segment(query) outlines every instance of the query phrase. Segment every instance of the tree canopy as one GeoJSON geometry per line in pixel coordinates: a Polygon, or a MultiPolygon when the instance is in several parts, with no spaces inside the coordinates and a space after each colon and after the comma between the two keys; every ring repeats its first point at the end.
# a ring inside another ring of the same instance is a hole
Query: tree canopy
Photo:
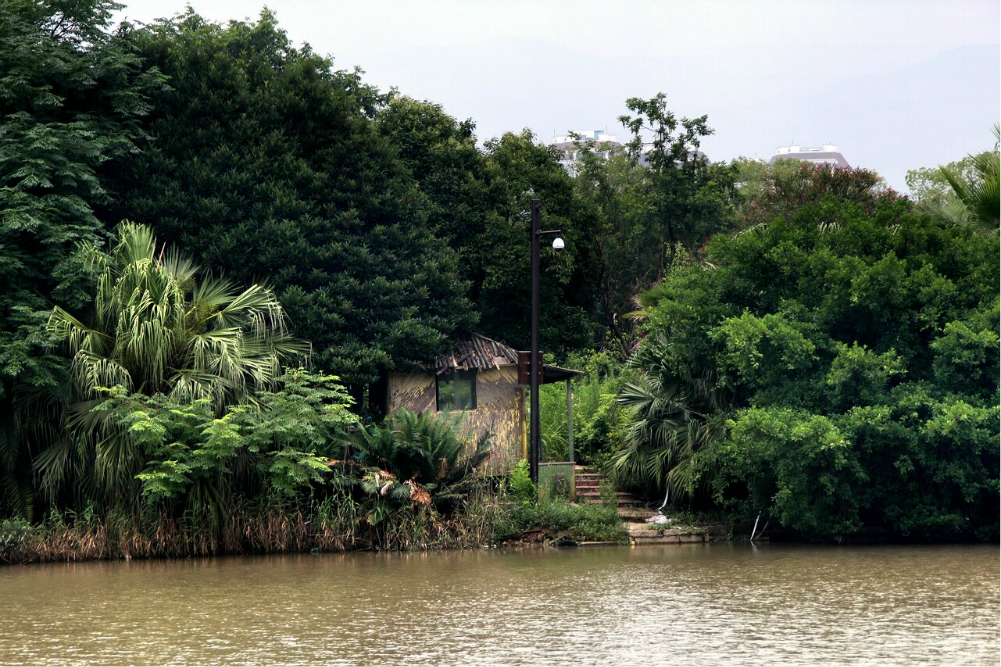
{"type": "Polygon", "coordinates": [[[698,378],[703,371],[718,370],[717,387],[732,386],[731,398],[721,413],[729,418],[726,434],[698,449],[687,479],[689,493],[712,491],[716,500],[748,516],[765,510],[785,526],[816,535],[846,534],[864,525],[882,526],[900,535],[996,534],[998,483],[998,238],[978,235],[971,228],[943,226],[892,192],[872,190],[874,179],[861,170],[807,167],[795,177],[796,189],[759,208],[762,221],[739,235],[715,237],[702,257],[674,266],[662,282],[643,296],[645,329],[676,373],[698,378]]]}
{"type": "Polygon", "coordinates": [[[426,199],[431,226],[458,254],[462,277],[469,282],[469,296],[480,316],[478,332],[524,350],[529,346],[530,270],[530,199],[542,200],[544,227],[561,229],[568,246],[563,254],[543,254],[540,323],[541,346],[547,351],[562,353],[588,347],[593,341],[593,317],[599,258],[595,251],[599,233],[597,209],[575,191],[574,183],[559,162],[559,155],[548,147],[538,145],[531,133],[509,134],[487,141],[484,150],[477,148],[472,120],[459,122],[435,104],[398,96],[379,115],[379,126],[386,136],[390,137],[426,199]]]}
{"type": "Polygon", "coordinates": [[[353,383],[372,382],[382,370],[405,367],[424,361],[443,349],[445,338],[456,328],[470,327],[475,321],[452,249],[433,234],[419,190],[389,140],[380,134],[372,118],[387,99],[361,80],[360,73],[335,70],[330,60],[316,55],[307,47],[295,48],[267,10],[253,23],[212,24],[190,11],[175,19],[158,23],[137,33],[134,41],[143,60],[170,77],[170,88],[156,94],[145,128],[155,138],[138,158],[111,170],[119,189],[105,214],[111,220],[126,218],[149,223],[164,240],[177,242],[200,262],[242,283],[267,281],[288,310],[297,336],[313,341],[313,363],[353,383]]]}
{"type": "Polygon", "coordinates": [[[105,231],[94,210],[108,195],[108,182],[99,176],[101,167],[133,155],[142,136],[141,119],[149,110],[149,96],[161,87],[164,80],[155,68],[144,67],[131,45],[128,27],[111,32],[110,15],[118,5],[102,0],[9,0],[0,13],[0,283],[4,288],[0,293],[0,514],[5,506],[25,515],[31,512],[31,431],[45,423],[25,418],[25,410],[46,410],[58,400],[65,364],[46,352],[44,328],[53,304],[76,308],[86,303],[90,283],[86,269],[73,256],[77,244],[102,241],[105,231]]]}

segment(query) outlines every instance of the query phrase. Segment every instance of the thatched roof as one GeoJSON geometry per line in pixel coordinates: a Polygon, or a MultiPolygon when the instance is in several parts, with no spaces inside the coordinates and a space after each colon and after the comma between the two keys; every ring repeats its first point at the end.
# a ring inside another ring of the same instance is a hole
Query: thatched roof
{"type": "Polygon", "coordinates": [[[439,374],[456,370],[483,370],[499,368],[505,365],[517,365],[518,361],[517,351],[506,345],[475,333],[470,333],[457,336],[452,339],[452,347],[450,351],[440,355],[433,360],[434,371],[439,374]]]}
{"type": "MultiPolygon", "coordinates": [[[[435,358],[432,365],[436,375],[459,370],[481,370],[498,369],[504,366],[518,366],[518,353],[515,349],[496,341],[475,333],[453,336],[451,350],[435,358]]],[[[581,371],[563,368],[548,364],[543,364],[541,384],[565,380],[575,375],[580,375],[581,371]]]]}

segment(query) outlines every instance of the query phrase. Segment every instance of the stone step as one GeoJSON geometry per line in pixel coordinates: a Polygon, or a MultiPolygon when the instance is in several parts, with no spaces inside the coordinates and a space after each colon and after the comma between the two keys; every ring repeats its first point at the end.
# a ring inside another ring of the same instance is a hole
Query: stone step
{"type": "MultiPolygon", "coordinates": [[[[579,466],[575,469],[575,489],[577,502],[596,504],[602,502],[601,493],[601,485],[607,481],[601,473],[592,469],[579,466]]],[[[616,503],[621,511],[625,510],[627,516],[632,517],[639,513],[643,514],[642,519],[650,516],[645,507],[645,503],[628,492],[617,491],[615,495],[616,503]]]]}
{"type": "Polygon", "coordinates": [[[646,523],[629,522],[626,525],[628,533],[632,536],[650,536],[654,535],[675,536],[694,534],[703,535],[708,534],[708,529],[684,525],[680,525],[673,527],[666,527],[662,530],[657,530],[656,526],[646,523]]]}
{"type": "Polygon", "coordinates": [[[709,541],[706,535],[698,534],[688,534],[684,535],[673,535],[635,536],[629,536],[632,543],[638,546],[658,545],[697,544],[702,544],[709,541]]]}
{"type": "MultiPolygon", "coordinates": [[[[620,491],[615,491],[615,495],[618,497],[627,497],[632,498],[636,496],[628,492],[620,491]]],[[[591,487],[586,490],[587,493],[596,494],[600,494],[600,488],[596,487],[591,487]]]]}
{"type": "MultiPolygon", "coordinates": [[[[646,509],[645,505],[641,500],[617,499],[617,504],[619,508],[639,509],[646,509]]],[[[577,502],[581,503],[600,504],[603,500],[598,496],[588,496],[578,494],[577,498],[577,502]]]]}
{"type": "Polygon", "coordinates": [[[681,526],[673,528],[667,528],[661,531],[646,523],[626,523],[628,537],[636,544],[677,544],[702,543],[710,541],[710,530],[688,526],[681,526]]]}
{"type": "Polygon", "coordinates": [[[623,520],[630,521],[644,522],[651,517],[655,516],[656,512],[648,507],[644,506],[619,506],[618,513],[623,520]]]}

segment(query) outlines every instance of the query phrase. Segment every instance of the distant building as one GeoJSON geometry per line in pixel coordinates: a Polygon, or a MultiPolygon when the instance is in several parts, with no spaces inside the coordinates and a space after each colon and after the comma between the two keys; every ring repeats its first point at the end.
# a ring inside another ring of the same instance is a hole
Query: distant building
{"type": "MultiPolygon", "coordinates": [[[[560,163],[571,176],[575,176],[577,172],[577,163],[580,147],[589,141],[593,141],[595,153],[598,157],[607,160],[615,149],[624,149],[623,144],[617,141],[616,136],[609,134],[603,130],[576,131],[577,138],[570,134],[554,136],[551,145],[561,151],[560,163]]],[[[653,149],[653,144],[643,143],[636,158],[637,164],[644,167],[649,167],[649,154],[653,149]]],[[[689,151],[690,158],[705,158],[705,153],[692,147],[689,151]]]]}
{"type": "Polygon", "coordinates": [[[838,167],[849,167],[849,164],[835,145],[828,144],[821,147],[807,147],[796,145],[778,147],[774,156],[770,159],[769,164],[773,164],[777,161],[785,159],[802,161],[820,165],[830,165],[838,167]]]}
{"type": "Polygon", "coordinates": [[[576,132],[577,138],[570,134],[554,136],[551,145],[560,150],[562,155],[560,161],[568,173],[572,175],[576,174],[576,164],[580,146],[590,141],[594,141],[596,154],[603,159],[608,159],[612,150],[622,147],[615,135],[611,135],[603,130],[583,130],[576,132]]]}

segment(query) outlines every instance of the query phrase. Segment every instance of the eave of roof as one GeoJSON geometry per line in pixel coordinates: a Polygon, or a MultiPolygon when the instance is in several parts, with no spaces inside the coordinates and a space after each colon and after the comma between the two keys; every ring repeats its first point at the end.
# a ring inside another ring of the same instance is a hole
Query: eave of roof
{"type": "Polygon", "coordinates": [[[579,375],[583,375],[583,371],[565,368],[554,365],[543,364],[543,373],[542,384],[547,384],[567,380],[579,375]]]}
{"type": "MultiPolygon", "coordinates": [[[[509,346],[476,333],[468,333],[455,336],[452,340],[452,349],[436,357],[432,364],[433,371],[438,375],[459,370],[483,370],[498,369],[504,366],[518,366],[518,352],[509,346]]],[[[543,363],[543,384],[566,380],[584,373],[580,371],[543,363]]]]}
{"type": "Polygon", "coordinates": [[[433,370],[438,374],[459,370],[478,370],[497,369],[505,365],[517,365],[517,351],[510,347],[499,342],[475,333],[469,333],[456,336],[451,341],[452,345],[451,350],[436,357],[432,364],[433,370]]]}

